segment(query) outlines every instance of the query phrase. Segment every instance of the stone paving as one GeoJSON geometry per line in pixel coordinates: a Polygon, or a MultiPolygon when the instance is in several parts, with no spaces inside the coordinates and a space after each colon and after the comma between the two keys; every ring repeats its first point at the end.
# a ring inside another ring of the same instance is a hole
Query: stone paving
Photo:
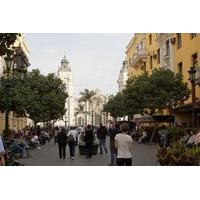
{"type": "MultiPolygon", "coordinates": [[[[58,158],[58,151],[57,144],[54,144],[53,141],[48,144],[41,146],[41,149],[38,149],[30,151],[30,153],[32,156],[31,158],[27,158],[19,161],[23,162],[26,166],[108,166],[108,165],[110,161],[110,154],[102,154],[104,155],[98,154],[93,156],[92,159],[88,159],[84,156],[79,154],[78,147],[76,147],[76,151],[75,158],[74,160],[71,160],[69,154],[69,148],[67,145],[67,158],[64,160],[58,158]]],[[[155,145],[141,144],[135,143],[134,148],[133,161],[133,165],[136,166],[152,166],[157,165],[156,158],[157,146],[155,145]]],[[[107,147],[109,147],[109,138],[107,138],[107,147]]]]}

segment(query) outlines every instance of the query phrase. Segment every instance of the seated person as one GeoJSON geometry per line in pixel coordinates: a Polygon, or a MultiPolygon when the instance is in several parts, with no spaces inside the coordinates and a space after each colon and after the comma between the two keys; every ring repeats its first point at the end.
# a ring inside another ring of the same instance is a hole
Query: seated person
{"type": "Polygon", "coordinates": [[[26,149],[18,144],[20,143],[19,140],[14,140],[13,145],[12,143],[11,149],[12,153],[16,154],[19,153],[23,156],[25,150],[26,149]]]}
{"type": "Polygon", "coordinates": [[[35,135],[30,139],[29,146],[36,148],[37,148],[37,147],[39,144],[39,139],[37,135],[35,135]]]}
{"type": "Polygon", "coordinates": [[[19,145],[23,148],[24,148],[24,153],[26,153],[26,156],[24,154],[24,158],[25,157],[29,157],[29,146],[25,138],[26,137],[20,137],[19,141],[19,145]]]}
{"type": "Polygon", "coordinates": [[[40,144],[43,145],[45,145],[46,141],[46,137],[42,131],[38,139],[40,144]]]}
{"type": "Polygon", "coordinates": [[[34,135],[32,139],[31,140],[33,143],[38,144],[39,144],[39,139],[37,135],[34,135]]]}
{"type": "Polygon", "coordinates": [[[147,133],[145,129],[142,133],[141,137],[138,139],[138,142],[141,143],[147,138],[147,133]]]}

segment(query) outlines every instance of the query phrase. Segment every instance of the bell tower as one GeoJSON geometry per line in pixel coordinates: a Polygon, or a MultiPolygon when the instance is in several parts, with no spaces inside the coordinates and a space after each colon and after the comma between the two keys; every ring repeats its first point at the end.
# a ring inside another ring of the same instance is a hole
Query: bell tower
{"type": "Polygon", "coordinates": [[[74,85],[72,73],[71,68],[69,64],[69,62],[66,57],[66,55],[65,54],[62,60],[61,59],[61,64],[58,70],[58,76],[63,82],[66,86],[66,92],[68,93],[68,97],[66,101],[65,108],[66,108],[66,112],[64,116],[63,117],[63,121],[60,121],[59,124],[61,126],[74,126],[75,122],[74,115],[74,104],[73,89],[74,85]]]}

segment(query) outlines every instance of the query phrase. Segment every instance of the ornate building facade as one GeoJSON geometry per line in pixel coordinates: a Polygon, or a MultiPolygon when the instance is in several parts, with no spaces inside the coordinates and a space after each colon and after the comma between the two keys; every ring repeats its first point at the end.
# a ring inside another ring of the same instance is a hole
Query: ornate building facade
{"type": "Polygon", "coordinates": [[[92,97],[90,101],[79,103],[78,100],[77,98],[76,105],[77,108],[80,103],[83,107],[83,111],[79,112],[76,113],[75,120],[76,123],[74,124],[77,126],[82,126],[80,125],[86,126],[84,125],[90,124],[96,126],[100,125],[100,123],[104,124],[104,125],[108,126],[110,118],[107,114],[103,112],[103,106],[108,100],[108,96],[101,93],[102,92],[98,89],[95,90],[95,95],[92,97]]]}
{"type": "Polygon", "coordinates": [[[58,77],[65,83],[66,87],[66,92],[68,93],[68,97],[66,101],[65,107],[66,111],[65,115],[64,115],[62,120],[59,120],[56,124],[59,126],[73,126],[75,125],[74,112],[74,102],[73,89],[74,85],[72,72],[71,68],[69,64],[69,62],[66,57],[65,55],[64,57],[61,61],[61,64],[58,70],[58,77]]]}

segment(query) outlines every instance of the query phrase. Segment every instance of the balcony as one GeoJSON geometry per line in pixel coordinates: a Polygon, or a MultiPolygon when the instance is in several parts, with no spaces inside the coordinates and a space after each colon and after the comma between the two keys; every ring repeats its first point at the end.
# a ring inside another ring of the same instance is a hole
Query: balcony
{"type": "Polygon", "coordinates": [[[137,51],[133,56],[131,60],[131,66],[134,66],[138,64],[138,63],[142,63],[146,61],[147,57],[147,52],[145,48],[139,48],[141,49],[137,49],[137,51]]]}

